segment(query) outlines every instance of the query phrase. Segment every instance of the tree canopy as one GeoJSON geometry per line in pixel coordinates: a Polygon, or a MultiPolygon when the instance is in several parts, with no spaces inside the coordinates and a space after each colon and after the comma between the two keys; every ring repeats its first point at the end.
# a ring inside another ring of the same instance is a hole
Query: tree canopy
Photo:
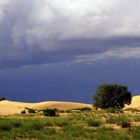
{"type": "Polygon", "coordinates": [[[116,108],[120,109],[124,107],[125,104],[131,104],[132,96],[130,92],[129,92],[127,87],[125,86],[114,84],[104,84],[100,86],[99,87],[96,92],[96,95],[94,96],[95,104],[95,105],[98,109],[98,107],[101,108],[105,109],[110,108],[116,108]]]}

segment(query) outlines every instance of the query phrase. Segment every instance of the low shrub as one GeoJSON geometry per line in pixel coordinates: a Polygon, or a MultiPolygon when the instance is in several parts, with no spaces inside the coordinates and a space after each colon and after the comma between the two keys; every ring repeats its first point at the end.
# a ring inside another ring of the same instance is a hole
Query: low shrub
{"type": "Polygon", "coordinates": [[[92,119],[88,120],[88,125],[92,127],[99,127],[101,125],[101,121],[92,119]]]}
{"type": "Polygon", "coordinates": [[[55,125],[60,127],[67,126],[69,124],[67,120],[58,120],[60,121],[56,121],[55,124],[55,125]]]}
{"type": "Polygon", "coordinates": [[[111,115],[107,117],[106,122],[110,124],[114,124],[118,123],[118,117],[116,116],[111,115]]]}
{"type": "Polygon", "coordinates": [[[37,122],[33,122],[32,126],[34,130],[42,130],[44,127],[43,123],[39,121],[35,121],[37,122]]]}
{"type": "Polygon", "coordinates": [[[130,121],[126,120],[124,120],[120,122],[120,124],[122,128],[126,128],[131,127],[131,125],[130,121]]]}
{"type": "Polygon", "coordinates": [[[121,126],[122,128],[131,127],[130,119],[124,115],[119,115],[117,116],[113,115],[115,116],[111,115],[107,118],[106,122],[110,124],[116,124],[121,126]]]}
{"type": "Polygon", "coordinates": [[[137,114],[137,115],[133,117],[133,120],[137,122],[139,122],[140,120],[140,114],[137,114]]]}
{"type": "Polygon", "coordinates": [[[124,112],[120,109],[114,108],[109,108],[105,110],[109,113],[120,113],[124,112]]]}
{"type": "Polygon", "coordinates": [[[60,110],[57,112],[61,113],[65,113],[65,111],[64,110],[60,110]]]}
{"type": "Polygon", "coordinates": [[[0,131],[10,131],[12,129],[12,125],[10,121],[4,120],[0,122],[0,131]]]}
{"type": "Polygon", "coordinates": [[[20,114],[26,114],[25,110],[24,110],[20,112],[22,113],[20,114]]]}
{"type": "Polygon", "coordinates": [[[123,128],[131,127],[131,124],[129,119],[127,119],[129,118],[123,115],[121,116],[119,116],[118,121],[118,123],[117,124],[121,126],[123,128]]]}
{"type": "Polygon", "coordinates": [[[44,116],[48,116],[53,117],[54,116],[58,116],[57,111],[57,109],[44,109],[46,110],[42,110],[44,115],[44,116]]]}
{"type": "Polygon", "coordinates": [[[11,125],[16,128],[18,128],[22,126],[22,122],[19,120],[14,119],[12,120],[11,121],[11,125]]]}
{"type": "Polygon", "coordinates": [[[85,107],[83,108],[79,108],[80,111],[91,111],[91,108],[89,107],[85,107]]]}

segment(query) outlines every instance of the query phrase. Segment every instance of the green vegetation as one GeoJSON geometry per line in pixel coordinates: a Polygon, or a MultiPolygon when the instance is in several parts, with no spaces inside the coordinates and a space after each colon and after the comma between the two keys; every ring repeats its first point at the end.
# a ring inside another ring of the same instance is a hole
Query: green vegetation
{"type": "Polygon", "coordinates": [[[0,117],[0,139],[3,140],[9,140],[13,139],[17,140],[21,139],[25,139],[46,140],[44,139],[53,140],[107,140],[118,140],[122,139],[131,140],[139,140],[140,136],[140,125],[137,125],[140,123],[140,119],[137,117],[140,116],[140,112],[136,111],[138,112],[132,113],[131,111],[123,112],[118,112],[112,113],[105,110],[97,110],[93,109],[88,111],[73,112],[67,113],[67,116],[63,116],[66,112],[60,113],[62,114],[56,117],[52,117],[41,115],[32,114],[32,116],[29,115],[31,114],[24,114],[12,116],[0,117]]]}
{"type": "Polygon", "coordinates": [[[57,116],[57,109],[44,109],[43,111],[42,109],[44,116],[48,116],[52,117],[57,116]]]}
{"type": "Polygon", "coordinates": [[[88,107],[84,107],[82,108],[78,108],[74,110],[85,111],[91,111],[92,109],[88,107]]]}
{"type": "Polygon", "coordinates": [[[128,90],[126,86],[119,85],[115,84],[106,84],[99,86],[99,87],[97,91],[96,90],[96,95],[94,96],[95,104],[95,105],[98,109],[98,107],[104,109],[112,108],[119,109],[123,108],[125,104],[128,104],[128,106],[131,102],[132,97],[130,92],[128,90]]]}
{"type": "Polygon", "coordinates": [[[92,119],[88,120],[88,125],[92,127],[99,127],[101,125],[101,121],[95,119],[92,119]]]}

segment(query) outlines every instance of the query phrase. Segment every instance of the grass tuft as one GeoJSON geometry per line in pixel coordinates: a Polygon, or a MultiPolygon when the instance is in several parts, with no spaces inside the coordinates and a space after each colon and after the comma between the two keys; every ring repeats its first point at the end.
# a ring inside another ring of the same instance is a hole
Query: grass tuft
{"type": "Polygon", "coordinates": [[[89,119],[91,120],[88,120],[88,125],[92,127],[99,127],[101,125],[101,121],[93,119],[89,119]]]}

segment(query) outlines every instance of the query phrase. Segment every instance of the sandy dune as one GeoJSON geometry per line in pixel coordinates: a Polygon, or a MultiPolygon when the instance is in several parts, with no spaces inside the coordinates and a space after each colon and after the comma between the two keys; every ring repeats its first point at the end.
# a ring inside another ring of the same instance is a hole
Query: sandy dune
{"type": "MultiPolygon", "coordinates": [[[[87,104],[72,102],[63,102],[51,101],[36,103],[31,103],[17,102],[5,100],[6,101],[0,101],[0,115],[7,115],[20,114],[22,110],[23,111],[27,106],[27,108],[31,108],[40,110],[42,109],[49,108],[53,109],[56,108],[60,110],[65,110],[77,108],[89,107],[93,107],[92,106],[91,104],[87,104]]],[[[126,108],[135,108],[140,109],[140,96],[135,96],[132,98],[132,102],[130,106],[126,105],[125,109],[126,108]]]]}
{"type": "Polygon", "coordinates": [[[77,108],[88,107],[92,107],[92,105],[88,104],[79,103],[71,102],[63,102],[51,101],[45,102],[35,103],[31,103],[17,102],[5,100],[6,101],[0,101],[0,115],[20,114],[22,110],[23,110],[27,107],[28,108],[38,109],[39,110],[47,108],[52,108],[50,109],[56,108],[60,110],[64,110],[77,108]]]}
{"type": "Polygon", "coordinates": [[[132,101],[130,105],[126,105],[125,109],[126,108],[135,108],[140,109],[140,96],[133,96],[132,101]]]}

